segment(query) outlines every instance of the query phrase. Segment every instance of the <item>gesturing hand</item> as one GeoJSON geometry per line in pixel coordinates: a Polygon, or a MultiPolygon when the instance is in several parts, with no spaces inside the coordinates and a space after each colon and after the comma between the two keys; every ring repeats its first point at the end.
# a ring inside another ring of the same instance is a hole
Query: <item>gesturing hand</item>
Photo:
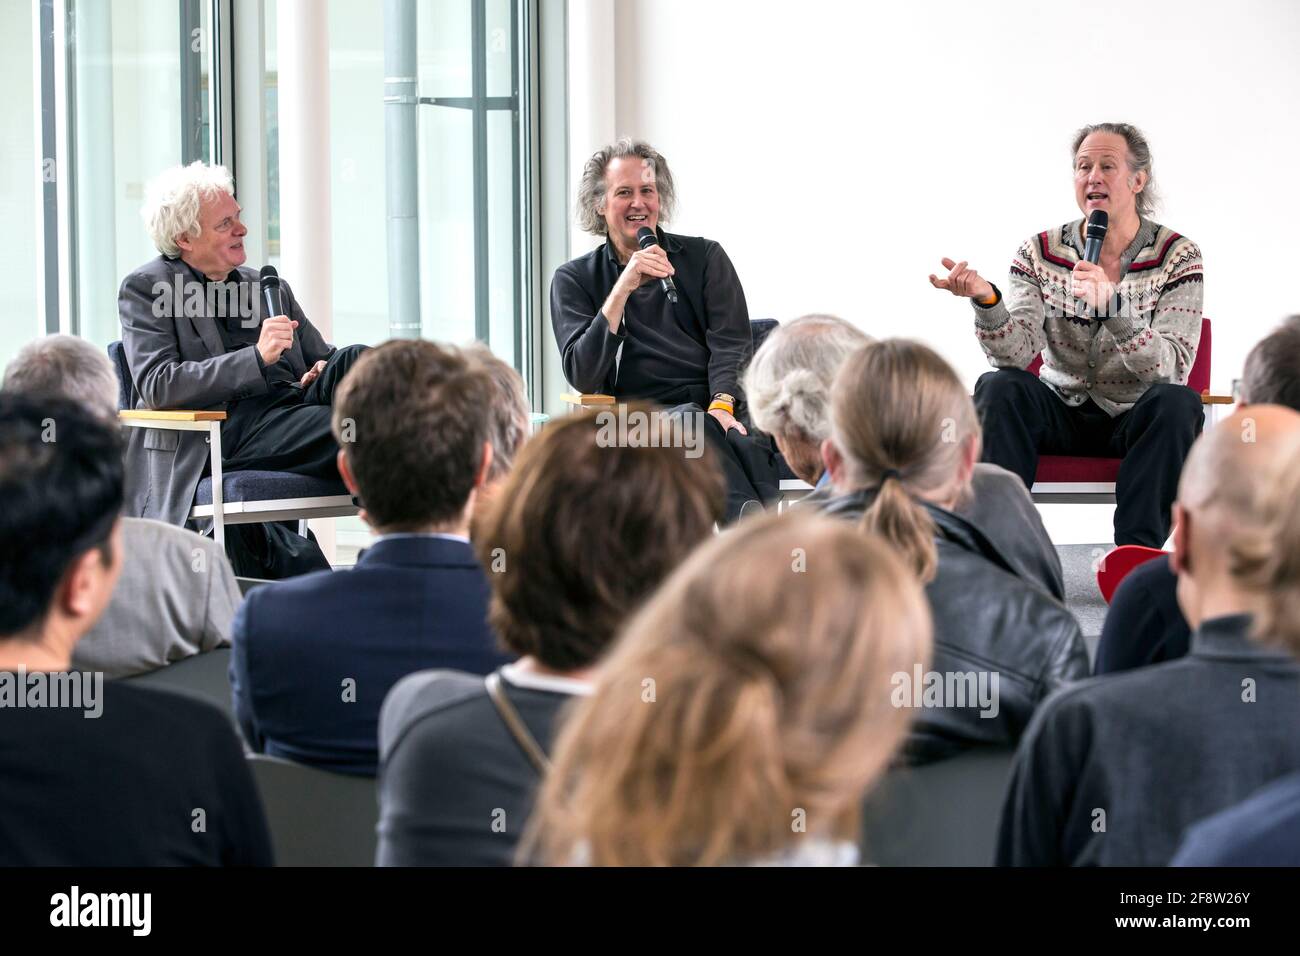
{"type": "Polygon", "coordinates": [[[994,291],[992,285],[974,270],[969,268],[967,261],[954,262],[951,258],[944,257],[941,261],[944,268],[950,270],[947,278],[940,278],[931,273],[928,280],[936,288],[946,290],[956,296],[986,300],[992,296],[994,291]]]}
{"type": "Polygon", "coordinates": [[[1102,312],[1103,308],[1107,311],[1115,293],[1115,288],[1100,265],[1084,260],[1075,264],[1072,273],[1071,291],[1074,298],[1082,300],[1095,311],[1102,312]]]}
{"type": "Polygon", "coordinates": [[[663,247],[655,245],[636,252],[632,255],[620,277],[620,282],[626,283],[628,289],[633,290],[654,279],[675,275],[675,269],[669,261],[663,247]]]}
{"type": "Polygon", "coordinates": [[[300,381],[300,385],[305,388],[311,384],[319,376],[326,366],[326,360],[318,360],[312,367],[307,370],[300,381]]]}
{"type": "Polygon", "coordinates": [[[268,366],[276,363],[284,351],[292,347],[293,341],[293,330],[298,327],[298,322],[282,315],[268,318],[262,323],[256,347],[264,362],[268,366]]]}

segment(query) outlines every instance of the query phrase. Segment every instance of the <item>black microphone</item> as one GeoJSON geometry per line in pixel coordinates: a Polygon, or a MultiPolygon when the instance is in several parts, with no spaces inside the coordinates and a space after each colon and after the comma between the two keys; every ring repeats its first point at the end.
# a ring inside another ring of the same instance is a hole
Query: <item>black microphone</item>
{"type": "Polygon", "coordinates": [[[261,268],[259,275],[259,281],[263,302],[266,310],[264,318],[285,315],[281,281],[275,268],[270,265],[266,265],[261,268]]]}
{"type": "MultiPolygon", "coordinates": [[[[656,233],[648,227],[642,226],[637,233],[638,246],[643,250],[659,244],[656,233]]],[[[660,279],[661,286],[671,303],[676,304],[678,300],[678,294],[672,276],[667,276],[660,279]]]]}
{"type": "Polygon", "coordinates": [[[1108,228],[1108,215],[1106,211],[1098,209],[1090,213],[1085,230],[1085,244],[1084,257],[1087,262],[1098,264],[1104,239],[1108,228]]]}

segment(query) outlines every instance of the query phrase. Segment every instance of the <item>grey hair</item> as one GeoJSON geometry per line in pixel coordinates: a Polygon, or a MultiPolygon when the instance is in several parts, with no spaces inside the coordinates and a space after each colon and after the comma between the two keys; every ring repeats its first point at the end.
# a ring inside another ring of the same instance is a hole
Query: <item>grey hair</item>
{"type": "Polygon", "coordinates": [[[585,163],[578,189],[576,204],[577,225],[584,231],[594,235],[607,235],[608,228],[603,215],[607,190],[606,175],[609,164],[616,158],[640,157],[654,171],[656,187],[659,197],[659,222],[669,222],[676,206],[676,195],[672,174],[664,157],[648,143],[625,137],[595,152],[585,163]]]}
{"type": "Polygon", "coordinates": [[[768,434],[793,437],[819,443],[831,436],[830,403],[831,384],[844,361],[858,350],[874,340],[853,324],[833,315],[811,314],[779,326],[770,333],[750,363],[745,378],[744,389],[753,423],[768,434]]]}
{"type": "Polygon", "coordinates": [[[1252,404],[1278,404],[1300,411],[1300,315],[1293,315],[1284,320],[1280,326],[1255,345],[1246,358],[1241,387],[1241,401],[1252,404]]]}
{"type": "Polygon", "coordinates": [[[482,342],[476,342],[465,348],[465,354],[488,374],[493,386],[493,400],[488,412],[488,439],[493,449],[493,457],[487,478],[491,482],[502,478],[512,469],[515,458],[527,435],[530,424],[530,410],[522,377],[514,368],[491,352],[482,342]]]}
{"type": "Polygon", "coordinates": [[[1135,197],[1136,209],[1141,218],[1149,218],[1160,203],[1160,198],[1155,186],[1152,153],[1145,135],[1135,126],[1125,123],[1103,122],[1082,127],[1075,134],[1071,154],[1072,159],[1076,156],[1083,141],[1092,133],[1106,133],[1123,137],[1126,141],[1130,174],[1130,180],[1140,172],[1146,172],[1147,180],[1143,188],[1135,197]]]}
{"type": "Polygon", "coordinates": [[[231,173],[223,166],[210,166],[199,160],[187,166],[175,166],[165,170],[148,183],[141,215],[147,230],[157,250],[166,257],[177,258],[181,251],[175,241],[178,236],[197,238],[200,234],[200,208],[202,200],[210,199],[219,192],[235,195],[231,173]]]}
{"type": "Polygon", "coordinates": [[[119,387],[116,374],[106,354],[85,340],[71,335],[53,334],[34,340],[23,347],[5,370],[3,390],[10,393],[69,399],[81,405],[94,415],[113,421],[117,419],[119,387]]]}

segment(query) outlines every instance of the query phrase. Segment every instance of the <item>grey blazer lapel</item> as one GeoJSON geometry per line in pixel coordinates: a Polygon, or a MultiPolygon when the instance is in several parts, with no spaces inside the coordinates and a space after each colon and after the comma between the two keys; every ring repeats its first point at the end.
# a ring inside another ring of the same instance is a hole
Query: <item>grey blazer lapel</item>
{"type": "Polygon", "coordinates": [[[189,320],[211,355],[217,357],[225,354],[224,344],[214,324],[215,320],[210,317],[204,316],[200,317],[190,317],[189,320]]]}

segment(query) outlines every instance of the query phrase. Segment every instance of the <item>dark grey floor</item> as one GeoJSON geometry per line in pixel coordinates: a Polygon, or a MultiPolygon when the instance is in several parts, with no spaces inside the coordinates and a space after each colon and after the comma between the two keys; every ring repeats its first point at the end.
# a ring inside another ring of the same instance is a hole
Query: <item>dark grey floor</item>
{"type": "Polygon", "coordinates": [[[1057,550],[1061,560],[1065,585],[1067,606],[1078,619],[1086,641],[1090,658],[1094,658],[1097,644],[1105,618],[1107,607],[1098,589],[1096,577],[1096,566],[1099,559],[1114,547],[1109,544],[1077,544],[1073,545],[1058,545],[1057,550]]]}

